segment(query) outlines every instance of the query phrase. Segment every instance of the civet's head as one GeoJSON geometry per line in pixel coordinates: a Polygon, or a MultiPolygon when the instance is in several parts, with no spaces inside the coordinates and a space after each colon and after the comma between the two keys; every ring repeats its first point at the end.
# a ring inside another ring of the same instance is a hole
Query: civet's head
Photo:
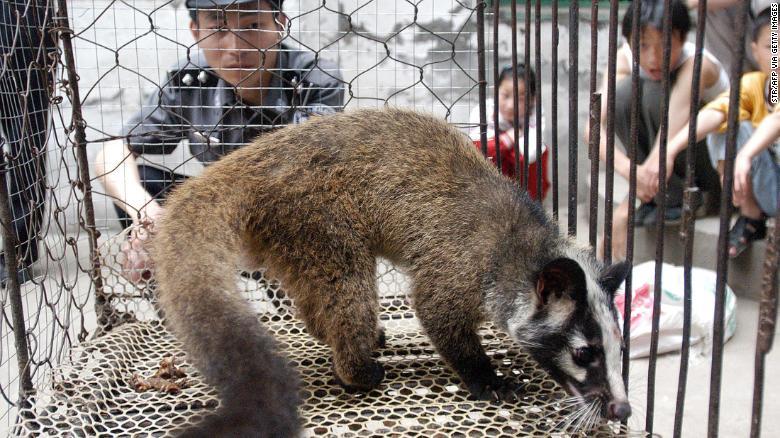
{"type": "Polygon", "coordinates": [[[613,302],[614,293],[624,280],[630,269],[630,264],[623,262],[604,267],[587,253],[571,251],[568,256],[555,259],[549,262],[537,273],[530,303],[510,318],[507,325],[512,336],[519,341],[559,384],[574,396],[581,397],[582,401],[596,405],[602,416],[610,420],[624,420],[630,416],[631,411],[621,373],[622,336],[617,321],[617,314],[613,302]]]}

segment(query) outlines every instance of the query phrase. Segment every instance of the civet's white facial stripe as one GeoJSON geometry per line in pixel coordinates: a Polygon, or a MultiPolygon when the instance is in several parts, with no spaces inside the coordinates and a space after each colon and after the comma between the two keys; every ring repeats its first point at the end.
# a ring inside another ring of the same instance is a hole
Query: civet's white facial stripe
{"type": "Polygon", "coordinates": [[[588,347],[588,343],[584,335],[581,332],[577,331],[573,333],[570,341],[570,345],[572,349],[588,347]]]}
{"type": "Polygon", "coordinates": [[[561,330],[563,326],[567,323],[576,309],[576,303],[572,300],[566,299],[564,300],[553,300],[548,305],[548,316],[544,322],[549,328],[555,331],[561,330]]]}
{"type": "Polygon", "coordinates": [[[586,380],[587,373],[586,369],[575,364],[570,352],[567,349],[559,353],[556,361],[559,368],[569,376],[578,382],[582,383],[586,380]]]}
{"type": "Polygon", "coordinates": [[[612,304],[608,302],[607,295],[596,282],[597,276],[597,270],[590,260],[585,259],[579,251],[569,247],[568,256],[578,262],[585,272],[588,304],[593,316],[601,330],[603,345],[607,378],[613,399],[617,401],[626,401],[627,399],[622,377],[621,352],[622,341],[619,329],[611,311],[612,304]]]}
{"type": "Polygon", "coordinates": [[[511,316],[507,322],[507,327],[510,334],[515,335],[522,332],[521,328],[525,327],[533,315],[533,311],[534,303],[524,303],[517,306],[515,313],[511,316]]]}

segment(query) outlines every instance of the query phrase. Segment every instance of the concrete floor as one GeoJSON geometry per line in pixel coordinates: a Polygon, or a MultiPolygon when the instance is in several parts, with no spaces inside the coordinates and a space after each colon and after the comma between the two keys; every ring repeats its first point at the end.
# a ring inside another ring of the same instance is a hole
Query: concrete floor
{"type": "MultiPolygon", "coordinates": [[[[732,339],[727,342],[724,348],[719,429],[721,437],[749,437],[752,406],[755,351],[758,309],[758,302],[748,299],[739,299],[737,307],[738,328],[732,339]]],[[[700,346],[693,346],[689,366],[682,437],[702,437],[707,435],[711,356],[692,353],[699,350],[700,346]]],[[[664,437],[672,436],[677,393],[680,356],[677,352],[660,356],[657,361],[656,388],[654,419],[654,431],[664,437]]],[[[776,348],[766,356],[766,377],[764,382],[763,437],[775,437],[780,429],[780,394],[772,388],[780,386],[780,354],[776,348]]],[[[631,401],[635,411],[630,424],[639,429],[643,427],[646,413],[647,375],[648,359],[632,360],[629,389],[631,401]]],[[[780,329],[776,327],[776,340],[780,329]]]]}

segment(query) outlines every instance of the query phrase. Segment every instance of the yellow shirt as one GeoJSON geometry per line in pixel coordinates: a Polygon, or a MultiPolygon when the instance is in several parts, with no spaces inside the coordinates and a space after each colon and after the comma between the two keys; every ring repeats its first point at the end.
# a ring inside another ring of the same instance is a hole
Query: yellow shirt
{"type": "MultiPolygon", "coordinates": [[[[743,75],[740,81],[741,85],[740,90],[740,101],[739,106],[740,110],[739,121],[750,121],[755,129],[765,117],[772,111],[780,111],[780,104],[773,109],[767,106],[765,95],[765,88],[768,75],[762,72],[751,72],[743,75]]],[[[706,109],[711,109],[719,111],[727,115],[729,104],[729,90],[719,96],[714,100],[705,106],[706,109]]],[[[727,121],[724,121],[718,129],[719,134],[725,132],[727,128],[727,121]]]]}

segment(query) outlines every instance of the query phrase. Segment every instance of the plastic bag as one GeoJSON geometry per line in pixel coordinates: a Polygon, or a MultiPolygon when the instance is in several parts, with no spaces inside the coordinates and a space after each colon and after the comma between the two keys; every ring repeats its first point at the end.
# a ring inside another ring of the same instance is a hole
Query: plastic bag
{"type": "MultiPolygon", "coordinates": [[[[655,262],[649,261],[634,267],[632,277],[633,292],[630,325],[630,358],[649,357],[651,339],[654,296],[655,262]]],[[[684,268],[664,263],[662,269],[661,284],[662,284],[659,326],[658,354],[680,350],[682,345],[683,318],[684,268]]],[[[712,343],[716,282],[716,272],[706,269],[694,267],[691,270],[691,284],[692,306],[690,344],[694,345],[703,341],[704,352],[708,351],[712,343]]],[[[736,297],[732,289],[726,285],[724,323],[724,344],[736,331],[736,297]]],[[[616,291],[615,304],[619,313],[619,321],[622,331],[625,297],[625,283],[616,291]]]]}

